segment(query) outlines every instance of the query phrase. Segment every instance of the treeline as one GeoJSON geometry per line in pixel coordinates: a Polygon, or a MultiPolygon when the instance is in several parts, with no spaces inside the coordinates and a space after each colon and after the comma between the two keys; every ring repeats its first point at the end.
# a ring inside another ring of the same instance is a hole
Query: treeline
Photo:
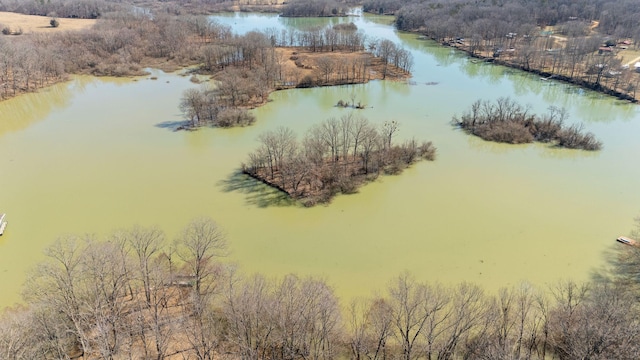
{"type": "MultiPolygon", "coordinates": [[[[271,39],[259,34],[249,34],[243,37],[233,36],[229,27],[220,25],[204,16],[176,16],[163,13],[150,13],[129,8],[125,10],[104,14],[93,28],[83,31],[52,34],[31,34],[27,36],[15,36],[8,40],[0,35],[0,47],[3,55],[0,59],[0,100],[64,80],[68,74],[87,73],[94,75],[123,76],[144,74],[144,67],[157,67],[171,70],[181,66],[203,63],[205,69],[220,69],[231,63],[245,65],[252,69],[257,57],[261,57],[262,63],[272,67],[265,57],[274,51],[271,39]]],[[[362,50],[363,37],[358,31],[345,30],[336,32],[331,46],[362,50]],[[354,36],[341,35],[346,31],[354,36]]],[[[293,43],[305,45],[307,36],[292,33],[285,37],[293,43]]],[[[283,34],[273,40],[285,42],[283,34]]],[[[319,42],[315,48],[322,49],[325,43],[319,42]]]]}
{"type": "MultiPolygon", "coordinates": [[[[270,73],[275,80],[282,80],[282,67],[284,59],[277,56],[276,49],[280,47],[295,48],[315,52],[357,52],[365,49],[366,36],[352,23],[323,27],[314,27],[303,30],[288,29],[279,32],[274,29],[268,29],[263,32],[251,31],[243,35],[232,35],[229,27],[219,25],[204,18],[196,17],[199,21],[196,31],[202,35],[200,50],[201,70],[212,72],[223,70],[228,67],[245,68],[249,70],[261,68],[270,73]],[[215,29],[215,36],[211,36],[211,28],[215,29]]],[[[371,47],[375,47],[377,43],[370,40],[371,47]]]]}
{"type": "Polygon", "coordinates": [[[57,240],[45,251],[46,259],[33,269],[24,288],[25,305],[4,311],[0,319],[0,358],[10,360],[55,359],[217,359],[223,356],[246,359],[405,359],[447,360],[460,359],[524,359],[599,360],[640,358],[640,313],[637,301],[640,248],[621,245],[615,253],[611,271],[588,283],[561,282],[543,291],[525,283],[490,294],[470,282],[453,285],[419,282],[406,273],[394,278],[382,292],[373,296],[342,303],[326,280],[289,275],[277,280],[260,275],[245,276],[219,259],[228,253],[226,236],[210,218],[196,219],[186,226],[174,242],[167,243],[164,233],[156,228],[135,227],[118,231],[103,239],[87,236],[68,235],[57,240]]]}
{"type": "Polygon", "coordinates": [[[215,12],[230,11],[265,12],[275,12],[280,13],[284,16],[305,17],[344,16],[349,7],[359,6],[360,0],[290,0],[286,1],[280,0],[163,0],[161,1],[148,2],[144,5],[156,8],[160,8],[165,7],[188,13],[211,14],[215,12]]]}
{"type": "MultiPolygon", "coordinates": [[[[286,88],[357,83],[369,81],[370,54],[364,54],[365,44],[373,50],[378,42],[369,39],[352,24],[340,24],[323,28],[319,27],[302,30],[251,32],[244,35],[233,35],[230,27],[221,25],[205,16],[182,15],[178,16],[165,12],[152,12],[122,5],[123,10],[103,14],[94,27],[83,31],[48,34],[32,34],[12,37],[11,41],[0,38],[0,100],[62,81],[70,74],[86,73],[94,75],[120,76],[143,75],[146,67],[174,70],[183,66],[201,64],[200,72],[211,74],[222,84],[220,91],[203,90],[199,93],[192,92],[185,95],[183,111],[194,124],[215,124],[221,126],[231,126],[237,123],[246,124],[253,121],[245,109],[263,103],[271,90],[286,88]],[[341,57],[335,54],[306,65],[296,61],[297,68],[284,65],[295,55],[285,56],[277,47],[296,47],[291,51],[329,52],[363,52],[358,56],[341,57]],[[306,68],[314,70],[309,75],[303,72],[306,68]]],[[[385,77],[389,66],[402,67],[399,72],[405,74],[410,70],[413,60],[408,52],[393,45],[390,52],[381,52],[385,77]]]]}
{"type": "Polygon", "coordinates": [[[368,0],[363,3],[362,7],[364,12],[372,13],[381,15],[385,14],[392,15],[397,11],[403,7],[408,2],[401,0],[368,0]]]}
{"type": "Polygon", "coordinates": [[[375,43],[371,43],[371,47],[374,55],[382,60],[384,65],[383,70],[383,78],[386,78],[389,65],[396,67],[409,74],[413,66],[413,56],[409,51],[400,47],[391,41],[389,40],[382,40],[375,43]]]}
{"type": "Polygon", "coordinates": [[[601,149],[602,145],[592,133],[583,133],[583,125],[574,124],[567,127],[564,123],[568,117],[567,110],[550,107],[548,113],[540,116],[530,113],[528,109],[509,98],[500,98],[494,102],[478,100],[472,104],[469,110],[462,114],[459,118],[454,116],[453,123],[469,133],[490,141],[509,143],[513,144],[537,142],[552,143],[560,147],[593,151],[601,149]]]}
{"type": "Polygon", "coordinates": [[[286,3],[282,10],[281,15],[285,17],[317,17],[340,16],[345,16],[346,12],[348,9],[345,4],[341,4],[334,0],[291,0],[286,2],[286,3]]]}
{"type": "Polygon", "coordinates": [[[371,58],[376,57],[381,64],[378,68],[383,79],[390,74],[406,76],[413,65],[413,58],[410,52],[387,40],[367,40],[365,36],[353,23],[324,27],[316,27],[304,30],[288,30],[279,32],[272,29],[264,32],[253,31],[243,35],[231,35],[222,27],[216,27],[218,37],[205,36],[200,51],[202,57],[199,72],[214,75],[216,82],[214,89],[208,86],[200,89],[191,89],[184,92],[180,106],[181,111],[190,122],[188,127],[207,125],[225,127],[249,125],[256,119],[246,110],[266,102],[270,91],[298,87],[303,88],[319,86],[364,83],[370,79],[369,69],[373,66],[371,58]],[[362,52],[358,55],[341,56],[345,52],[362,52]],[[364,54],[365,42],[372,53],[364,54]],[[286,66],[287,61],[294,61],[295,67],[286,66]],[[289,48],[291,55],[284,53],[289,48]]]}
{"type": "Polygon", "coordinates": [[[0,36],[0,46],[2,53],[0,60],[0,99],[11,97],[23,92],[27,92],[65,79],[68,74],[86,73],[94,75],[123,76],[144,74],[144,67],[156,67],[168,69],[174,69],[179,66],[192,65],[203,60],[203,44],[231,37],[229,29],[209,20],[205,17],[185,16],[178,17],[160,13],[151,15],[131,9],[129,10],[105,14],[93,28],[82,31],[51,34],[32,34],[14,37],[8,40],[0,36]]]}
{"type": "Polygon", "coordinates": [[[279,32],[272,29],[266,29],[265,33],[273,42],[275,46],[286,47],[303,47],[313,52],[331,52],[339,50],[353,52],[363,50],[367,42],[367,38],[363,32],[358,30],[357,26],[353,23],[344,23],[324,27],[316,26],[307,28],[303,30],[298,30],[290,28],[279,32]]]}
{"type": "Polygon", "coordinates": [[[396,174],[420,159],[435,160],[436,149],[430,141],[419,144],[414,138],[399,145],[393,143],[393,139],[399,130],[399,123],[390,120],[379,126],[372,125],[366,118],[356,117],[351,113],[338,119],[332,118],[311,128],[300,142],[289,128],[282,128],[264,133],[259,137],[260,147],[254,153],[250,154],[248,163],[243,165],[243,172],[283,191],[293,198],[299,200],[306,206],[329,202],[337,193],[353,193],[363,184],[374,179],[381,173],[396,174]]]}
{"type": "Polygon", "coordinates": [[[52,50],[55,48],[44,42],[15,42],[7,41],[0,37],[0,100],[15,96],[23,92],[27,92],[35,90],[66,79],[67,75],[59,53],[57,54],[52,50]],[[37,43],[42,46],[36,46],[37,43]]]}
{"type": "Polygon", "coordinates": [[[274,12],[278,11],[277,5],[284,1],[276,0],[157,0],[143,1],[135,0],[131,1],[115,0],[51,0],[41,1],[3,0],[0,4],[0,11],[10,11],[29,15],[54,16],[65,18],[73,18],[96,19],[107,13],[128,8],[132,5],[136,5],[140,11],[162,12],[174,15],[209,15],[217,12],[228,11],[265,11],[274,12]]]}
{"type": "Polygon", "coordinates": [[[532,27],[559,26],[572,24],[589,27],[592,21],[598,21],[598,32],[620,38],[633,38],[637,40],[640,33],[640,25],[634,20],[640,13],[640,7],[636,1],[630,0],[615,1],[611,0],[557,0],[545,1],[510,0],[499,2],[472,2],[464,0],[443,1],[437,0],[412,0],[408,1],[390,0],[368,0],[363,3],[363,10],[369,12],[396,13],[398,26],[404,30],[415,30],[422,26],[428,29],[437,24],[449,28],[456,23],[465,25],[458,29],[459,35],[468,35],[479,30],[484,22],[486,30],[502,29],[506,26],[508,31],[499,31],[502,36],[521,27],[532,27]]]}
{"type": "Polygon", "coordinates": [[[67,0],[28,1],[15,0],[3,0],[0,4],[0,11],[4,11],[20,13],[29,15],[52,16],[67,18],[97,19],[106,13],[116,11],[128,6],[127,3],[117,0],[75,0],[71,1],[67,0]]]}
{"type": "Polygon", "coordinates": [[[420,32],[433,39],[462,49],[476,56],[498,59],[501,63],[550,76],[554,73],[560,79],[627,99],[635,99],[640,80],[628,66],[624,66],[616,55],[618,41],[627,41],[636,46],[640,40],[640,27],[636,19],[640,14],[640,5],[635,1],[588,0],[578,1],[559,0],[547,1],[535,1],[513,0],[498,2],[456,0],[452,1],[435,0],[400,2],[393,0],[374,0],[365,2],[364,8],[371,12],[395,13],[397,27],[401,30],[420,32]],[[554,26],[553,32],[545,28],[549,25],[554,26]]]}

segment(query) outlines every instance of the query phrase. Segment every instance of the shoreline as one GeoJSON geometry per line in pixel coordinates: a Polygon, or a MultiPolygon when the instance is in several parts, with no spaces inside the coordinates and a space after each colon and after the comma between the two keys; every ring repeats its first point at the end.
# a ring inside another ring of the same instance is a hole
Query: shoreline
{"type": "MultiPolygon", "coordinates": [[[[152,74],[147,69],[158,70],[167,73],[177,73],[184,70],[184,73],[180,76],[201,75],[210,77],[210,79],[202,82],[213,80],[223,70],[217,70],[213,72],[202,72],[197,67],[201,64],[189,63],[185,63],[181,64],[150,58],[144,63],[140,63],[137,71],[124,74],[97,73],[88,69],[82,71],[67,73],[61,79],[50,79],[46,85],[27,90],[21,89],[17,89],[16,94],[8,97],[0,98],[0,102],[16,98],[22,95],[33,93],[37,93],[53,86],[71,81],[73,76],[89,76],[97,78],[112,78],[128,79],[135,81],[140,78],[148,77],[152,74]]],[[[379,58],[368,52],[351,52],[343,51],[321,52],[315,52],[304,50],[298,47],[276,47],[277,50],[299,52],[303,54],[328,55],[345,54],[359,54],[369,57],[369,65],[367,77],[361,81],[350,79],[346,80],[342,79],[333,79],[327,83],[314,83],[306,86],[301,84],[288,85],[280,84],[275,86],[269,93],[276,91],[307,88],[314,88],[349,85],[365,84],[373,80],[404,81],[411,77],[411,73],[404,73],[390,64],[386,78],[381,78],[379,68],[383,66],[379,58]]],[[[270,101],[267,100],[262,103],[247,107],[249,109],[253,109],[266,104],[270,101]]],[[[310,67],[300,70],[315,70],[313,62],[310,67]]]]}
{"type": "Polygon", "coordinates": [[[469,57],[482,60],[484,62],[491,63],[519,70],[541,76],[546,80],[558,80],[565,83],[577,86],[586,90],[590,90],[633,103],[638,103],[639,100],[630,95],[609,88],[600,84],[596,86],[583,80],[570,77],[537,69],[527,69],[521,66],[508,61],[501,60],[498,58],[490,57],[479,54],[474,54],[463,48],[451,44],[443,43],[442,46],[452,47],[457,49],[466,53],[469,57]]]}
{"type": "Polygon", "coordinates": [[[298,200],[293,198],[293,196],[282,187],[274,182],[271,182],[264,178],[247,170],[247,169],[243,167],[240,171],[241,173],[250,177],[258,181],[287,195],[287,196],[293,200],[298,201],[298,200]]]}
{"type": "MultiPolygon", "coordinates": [[[[502,60],[492,56],[485,56],[481,54],[474,53],[465,48],[463,44],[458,44],[452,41],[441,41],[423,33],[418,30],[400,30],[396,28],[394,20],[394,27],[397,31],[401,31],[410,34],[418,35],[420,40],[427,40],[435,42],[441,46],[454,48],[463,52],[469,57],[515,69],[541,76],[548,80],[554,79],[562,82],[580,87],[580,88],[593,91],[635,104],[640,103],[640,94],[635,96],[615,90],[601,84],[593,84],[584,80],[546,71],[539,69],[527,68],[507,60],[502,60]]],[[[395,12],[392,12],[383,14],[387,16],[396,16],[395,12]]],[[[372,15],[380,15],[374,12],[368,12],[363,12],[372,15]]]]}
{"type": "Polygon", "coordinates": [[[420,36],[419,40],[426,40],[435,42],[442,46],[456,49],[464,53],[470,58],[478,59],[484,62],[491,63],[533,74],[543,77],[541,80],[558,80],[565,83],[577,86],[583,89],[594,91],[599,93],[632,103],[637,104],[640,100],[628,94],[617,91],[601,84],[595,85],[584,80],[542,70],[531,68],[528,69],[522,66],[506,60],[471,52],[460,45],[455,43],[438,41],[417,31],[407,31],[407,33],[418,35],[420,36]]]}

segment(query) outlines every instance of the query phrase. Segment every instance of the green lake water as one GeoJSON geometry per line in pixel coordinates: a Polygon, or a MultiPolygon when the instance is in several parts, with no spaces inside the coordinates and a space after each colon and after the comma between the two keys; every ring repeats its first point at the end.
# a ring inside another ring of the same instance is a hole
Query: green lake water
{"type": "Polygon", "coordinates": [[[614,238],[631,230],[633,216],[640,215],[640,140],[640,108],[605,96],[505,68],[474,62],[460,54],[410,35],[395,32],[385,17],[330,19],[281,19],[271,15],[242,14],[217,17],[240,32],[269,27],[280,28],[332,21],[353,21],[370,36],[390,38],[412,51],[415,63],[410,83],[376,81],[363,85],[273,92],[270,103],[253,111],[258,119],[254,126],[229,130],[205,128],[196,132],[172,132],[171,123],[182,120],[178,105],[183,90],[197,86],[181,75],[152,71],[158,80],[75,77],[69,82],[0,103],[0,212],[6,212],[9,224],[0,241],[0,308],[20,301],[20,290],[29,269],[43,258],[42,251],[58,236],[68,233],[94,233],[101,237],[113,230],[138,224],[160,226],[172,241],[181,228],[193,217],[210,216],[218,222],[228,237],[231,253],[227,260],[236,263],[247,273],[260,272],[272,277],[292,273],[325,277],[342,298],[367,295],[384,288],[388,280],[407,269],[420,280],[452,283],[471,280],[490,291],[525,281],[541,286],[563,279],[585,280],[604,264],[604,253],[614,245],[614,238]],[[332,204],[308,209],[292,205],[278,193],[238,174],[239,165],[257,145],[256,137],[264,131],[286,125],[300,133],[329,117],[338,117],[352,110],[376,123],[394,119],[401,123],[397,141],[412,137],[434,141],[439,153],[436,162],[420,162],[399,176],[384,176],[352,195],[336,197],[332,204]],[[571,122],[581,122],[604,143],[604,150],[595,153],[555,149],[545,145],[498,145],[470,137],[451,127],[449,120],[479,98],[491,100],[507,95],[541,113],[550,106],[567,107],[571,122]],[[364,110],[337,109],[335,102],[353,97],[369,106],[364,110]]]}

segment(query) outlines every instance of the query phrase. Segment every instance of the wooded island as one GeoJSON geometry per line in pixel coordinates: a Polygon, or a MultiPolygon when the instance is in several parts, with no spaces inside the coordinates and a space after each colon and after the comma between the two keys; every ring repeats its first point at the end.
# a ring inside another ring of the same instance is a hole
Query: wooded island
{"type": "Polygon", "coordinates": [[[513,144],[537,142],[551,143],[558,147],[593,151],[601,149],[602,145],[592,133],[583,133],[583,124],[578,124],[567,126],[564,123],[568,117],[566,110],[561,108],[551,107],[547,113],[541,116],[529,113],[528,109],[509,98],[500,98],[493,103],[479,100],[473,103],[469,110],[459,117],[454,117],[452,122],[467,132],[485,140],[513,144]]]}
{"type": "Polygon", "coordinates": [[[431,142],[418,143],[414,138],[401,144],[394,144],[393,140],[399,129],[399,124],[395,121],[389,121],[377,127],[373,125],[365,118],[355,116],[351,113],[338,119],[333,118],[311,128],[300,143],[290,129],[282,128],[262,134],[259,139],[261,144],[257,151],[249,155],[249,163],[243,165],[243,172],[261,181],[286,193],[306,206],[329,202],[338,193],[348,194],[356,192],[358,187],[369,181],[375,180],[379,174],[399,174],[403,169],[420,160],[435,160],[436,149],[431,142]]]}

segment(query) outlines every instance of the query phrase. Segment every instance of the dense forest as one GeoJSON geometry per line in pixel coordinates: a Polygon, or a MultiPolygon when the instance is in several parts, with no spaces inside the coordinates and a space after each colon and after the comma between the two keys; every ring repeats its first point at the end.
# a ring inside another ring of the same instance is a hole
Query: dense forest
{"type": "Polygon", "coordinates": [[[371,0],[364,3],[363,9],[370,12],[395,14],[397,29],[418,32],[433,39],[466,51],[473,55],[494,60],[501,63],[570,82],[627,99],[635,99],[640,79],[632,67],[634,57],[626,60],[632,64],[622,62],[618,54],[631,46],[635,48],[640,40],[640,25],[636,20],[640,14],[640,5],[637,1],[589,0],[578,1],[570,0],[531,1],[517,0],[494,1],[440,0],[411,1],[385,0],[371,0]]]}
{"type": "Polygon", "coordinates": [[[640,247],[617,244],[610,257],[610,270],[599,274],[587,283],[559,282],[546,288],[537,288],[525,283],[489,294],[470,282],[453,285],[420,282],[407,273],[389,280],[382,278],[378,295],[342,302],[326,280],[290,275],[279,278],[267,278],[259,274],[248,276],[221,259],[229,252],[225,233],[212,219],[202,218],[190,222],[173,242],[167,242],[162,230],[137,226],[114,232],[102,240],[92,236],[67,235],[56,240],[46,251],[46,259],[33,269],[24,288],[25,303],[19,307],[6,309],[0,318],[0,358],[10,360],[57,359],[317,359],[490,359],[636,359],[640,357],[640,310],[638,306],[640,262],[640,247]]]}

